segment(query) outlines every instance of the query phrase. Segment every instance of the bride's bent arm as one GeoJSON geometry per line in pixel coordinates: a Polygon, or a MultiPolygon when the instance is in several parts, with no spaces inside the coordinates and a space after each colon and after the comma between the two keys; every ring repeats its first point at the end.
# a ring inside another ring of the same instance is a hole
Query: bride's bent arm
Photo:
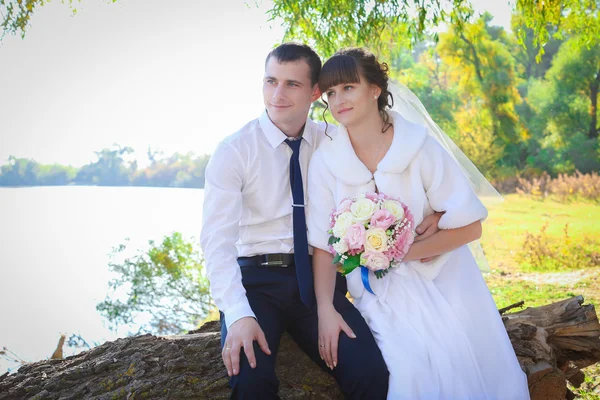
{"type": "Polygon", "coordinates": [[[480,238],[482,231],[481,221],[479,220],[463,227],[454,229],[443,229],[429,237],[420,241],[413,243],[403,260],[404,261],[411,261],[440,255],[456,249],[480,238]]]}
{"type": "Polygon", "coordinates": [[[427,199],[431,208],[437,212],[443,212],[438,224],[440,231],[425,239],[414,242],[404,258],[405,262],[439,255],[451,251],[480,238],[482,229],[481,222],[487,218],[487,210],[476,194],[461,168],[445,149],[433,138],[428,137],[416,158],[417,166],[420,173],[421,182],[425,190],[427,199]]]}

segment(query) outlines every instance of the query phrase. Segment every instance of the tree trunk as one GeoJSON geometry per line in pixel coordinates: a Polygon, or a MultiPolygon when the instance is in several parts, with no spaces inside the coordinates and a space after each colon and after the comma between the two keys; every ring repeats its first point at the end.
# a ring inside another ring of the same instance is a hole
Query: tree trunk
{"type": "MultiPolygon", "coordinates": [[[[147,335],[119,339],[63,360],[46,360],[22,366],[16,374],[0,376],[0,400],[21,399],[220,399],[229,396],[228,379],[221,361],[219,325],[213,321],[189,335],[159,337],[147,335]]],[[[504,323],[520,363],[527,375],[532,400],[562,400],[570,396],[565,383],[568,379],[575,387],[583,382],[584,375],[581,369],[600,361],[600,326],[593,305],[582,305],[583,298],[578,296],[560,302],[503,316],[504,323]]],[[[280,396],[284,399],[343,399],[334,380],[324,371],[319,369],[295,344],[286,334],[280,344],[276,371],[281,383],[280,396]]]]}
{"type": "Polygon", "coordinates": [[[590,84],[590,95],[591,105],[590,110],[591,120],[590,127],[588,135],[589,138],[597,138],[598,136],[597,116],[598,112],[598,93],[600,86],[600,70],[598,70],[596,76],[595,80],[590,84]]]}

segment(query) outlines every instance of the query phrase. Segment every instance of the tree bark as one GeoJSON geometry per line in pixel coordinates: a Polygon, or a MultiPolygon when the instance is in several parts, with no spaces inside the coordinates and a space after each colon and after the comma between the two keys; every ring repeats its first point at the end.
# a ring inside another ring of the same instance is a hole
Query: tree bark
{"type": "MultiPolygon", "coordinates": [[[[20,399],[226,399],[229,394],[227,374],[221,362],[219,326],[215,321],[188,335],[159,337],[147,335],[118,339],[77,355],[61,360],[49,360],[32,363],[22,367],[14,374],[0,376],[0,400],[20,399]]],[[[563,400],[572,395],[567,389],[567,380],[577,387],[584,381],[583,368],[600,361],[600,326],[594,307],[590,305],[583,305],[583,298],[578,296],[563,301],[502,316],[503,321],[520,363],[527,376],[532,400],[563,400]]],[[[339,399],[343,398],[334,380],[324,371],[318,368],[295,344],[286,334],[280,344],[276,372],[280,380],[280,396],[284,399],[339,399]]]]}

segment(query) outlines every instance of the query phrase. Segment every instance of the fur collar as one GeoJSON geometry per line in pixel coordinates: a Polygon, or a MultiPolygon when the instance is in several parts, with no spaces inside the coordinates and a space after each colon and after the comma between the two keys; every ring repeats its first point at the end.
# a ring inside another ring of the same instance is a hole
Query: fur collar
{"type": "MultiPolygon", "coordinates": [[[[391,173],[400,174],[408,167],[423,146],[428,135],[427,127],[410,122],[394,111],[387,111],[393,121],[394,129],[394,137],[388,151],[378,165],[375,176],[379,173],[391,173]]],[[[340,124],[333,139],[324,141],[319,149],[328,168],[336,178],[348,185],[363,185],[372,180],[373,176],[369,170],[356,155],[350,141],[346,128],[340,124]]]]}

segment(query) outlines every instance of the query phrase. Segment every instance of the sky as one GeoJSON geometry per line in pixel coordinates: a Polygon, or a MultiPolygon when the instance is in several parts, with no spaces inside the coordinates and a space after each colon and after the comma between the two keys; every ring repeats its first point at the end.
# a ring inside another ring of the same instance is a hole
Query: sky
{"type": "MultiPolygon", "coordinates": [[[[37,9],[24,39],[19,36],[6,36],[0,43],[0,165],[7,162],[9,155],[33,159],[39,162],[81,166],[96,159],[94,152],[116,144],[133,147],[137,158],[143,163],[148,147],[169,154],[176,152],[212,153],[219,141],[259,115],[263,111],[261,89],[265,56],[275,44],[281,42],[284,30],[276,21],[269,22],[265,12],[270,6],[270,1],[222,0],[217,1],[165,0],[84,0],[76,4],[77,12],[74,16],[68,6],[55,0],[37,9]]],[[[494,15],[492,23],[509,27],[510,9],[507,1],[474,0],[474,8],[481,13],[486,9],[494,15]]]]}

